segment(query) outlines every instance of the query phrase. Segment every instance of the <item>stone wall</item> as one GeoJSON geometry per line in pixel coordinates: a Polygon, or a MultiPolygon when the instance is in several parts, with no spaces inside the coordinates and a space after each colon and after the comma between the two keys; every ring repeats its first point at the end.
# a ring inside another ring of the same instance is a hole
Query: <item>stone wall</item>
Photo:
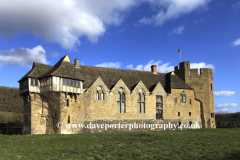
{"type": "Polygon", "coordinates": [[[202,116],[204,123],[204,127],[209,128],[216,128],[215,121],[215,114],[214,117],[211,117],[211,113],[214,113],[214,107],[213,78],[213,73],[212,69],[205,68],[201,68],[199,73],[198,74],[198,69],[190,69],[190,63],[189,61],[185,61],[180,63],[180,67],[179,70],[177,66],[176,65],[174,73],[177,75],[184,81],[194,89],[196,99],[201,99],[202,103],[202,108],[201,112],[203,112],[202,116]]]}

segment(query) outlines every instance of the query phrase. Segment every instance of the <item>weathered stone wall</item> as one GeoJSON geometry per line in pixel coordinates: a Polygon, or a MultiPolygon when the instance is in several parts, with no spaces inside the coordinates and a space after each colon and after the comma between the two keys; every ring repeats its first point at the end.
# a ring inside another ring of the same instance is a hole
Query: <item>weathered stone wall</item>
{"type": "Polygon", "coordinates": [[[214,113],[214,103],[213,84],[213,73],[212,69],[202,68],[200,70],[200,74],[198,74],[198,70],[196,69],[190,69],[190,63],[189,61],[185,61],[180,63],[180,69],[178,69],[176,65],[175,70],[175,74],[177,75],[193,88],[197,99],[201,99],[203,108],[202,108],[201,112],[203,112],[202,117],[203,118],[205,122],[204,126],[207,128],[216,128],[215,121],[215,114],[214,117],[211,117],[211,113],[214,113]]]}

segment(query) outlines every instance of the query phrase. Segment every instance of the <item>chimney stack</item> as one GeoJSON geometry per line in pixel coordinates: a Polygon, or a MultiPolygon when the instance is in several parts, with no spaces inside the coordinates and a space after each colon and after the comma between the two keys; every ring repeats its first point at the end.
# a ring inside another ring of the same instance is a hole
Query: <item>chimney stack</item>
{"type": "Polygon", "coordinates": [[[79,61],[79,59],[75,59],[75,63],[74,64],[75,68],[80,68],[79,61]]]}
{"type": "Polygon", "coordinates": [[[151,67],[151,71],[155,74],[157,74],[157,65],[152,65],[151,67]]]}

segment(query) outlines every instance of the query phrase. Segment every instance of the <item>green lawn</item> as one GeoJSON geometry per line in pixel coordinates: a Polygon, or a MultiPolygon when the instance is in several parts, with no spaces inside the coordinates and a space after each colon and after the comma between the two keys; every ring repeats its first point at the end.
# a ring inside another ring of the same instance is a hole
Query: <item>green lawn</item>
{"type": "Polygon", "coordinates": [[[8,112],[0,111],[0,123],[2,123],[13,122],[17,120],[21,122],[23,122],[23,114],[14,113],[12,112],[8,112]]]}
{"type": "Polygon", "coordinates": [[[0,159],[78,159],[170,159],[168,160],[177,159],[236,159],[240,158],[240,128],[232,129],[204,129],[192,130],[162,131],[140,132],[110,133],[93,133],[69,135],[21,135],[0,135],[0,159]]]}

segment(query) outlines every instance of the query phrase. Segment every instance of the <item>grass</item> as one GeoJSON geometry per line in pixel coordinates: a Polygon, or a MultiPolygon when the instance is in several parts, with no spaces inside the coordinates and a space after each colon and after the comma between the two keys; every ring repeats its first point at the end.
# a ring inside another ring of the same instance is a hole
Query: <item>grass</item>
{"type": "Polygon", "coordinates": [[[219,159],[238,159],[240,156],[240,128],[234,128],[232,129],[206,129],[190,130],[162,131],[140,132],[110,133],[93,133],[69,135],[21,135],[0,135],[0,159],[78,159],[170,159],[219,159]]]}
{"type": "Polygon", "coordinates": [[[10,112],[8,112],[0,111],[0,123],[4,123],[11,122],[20,121],[22,124],[23,120],[23,114],[16,113],[10,112]]]}

